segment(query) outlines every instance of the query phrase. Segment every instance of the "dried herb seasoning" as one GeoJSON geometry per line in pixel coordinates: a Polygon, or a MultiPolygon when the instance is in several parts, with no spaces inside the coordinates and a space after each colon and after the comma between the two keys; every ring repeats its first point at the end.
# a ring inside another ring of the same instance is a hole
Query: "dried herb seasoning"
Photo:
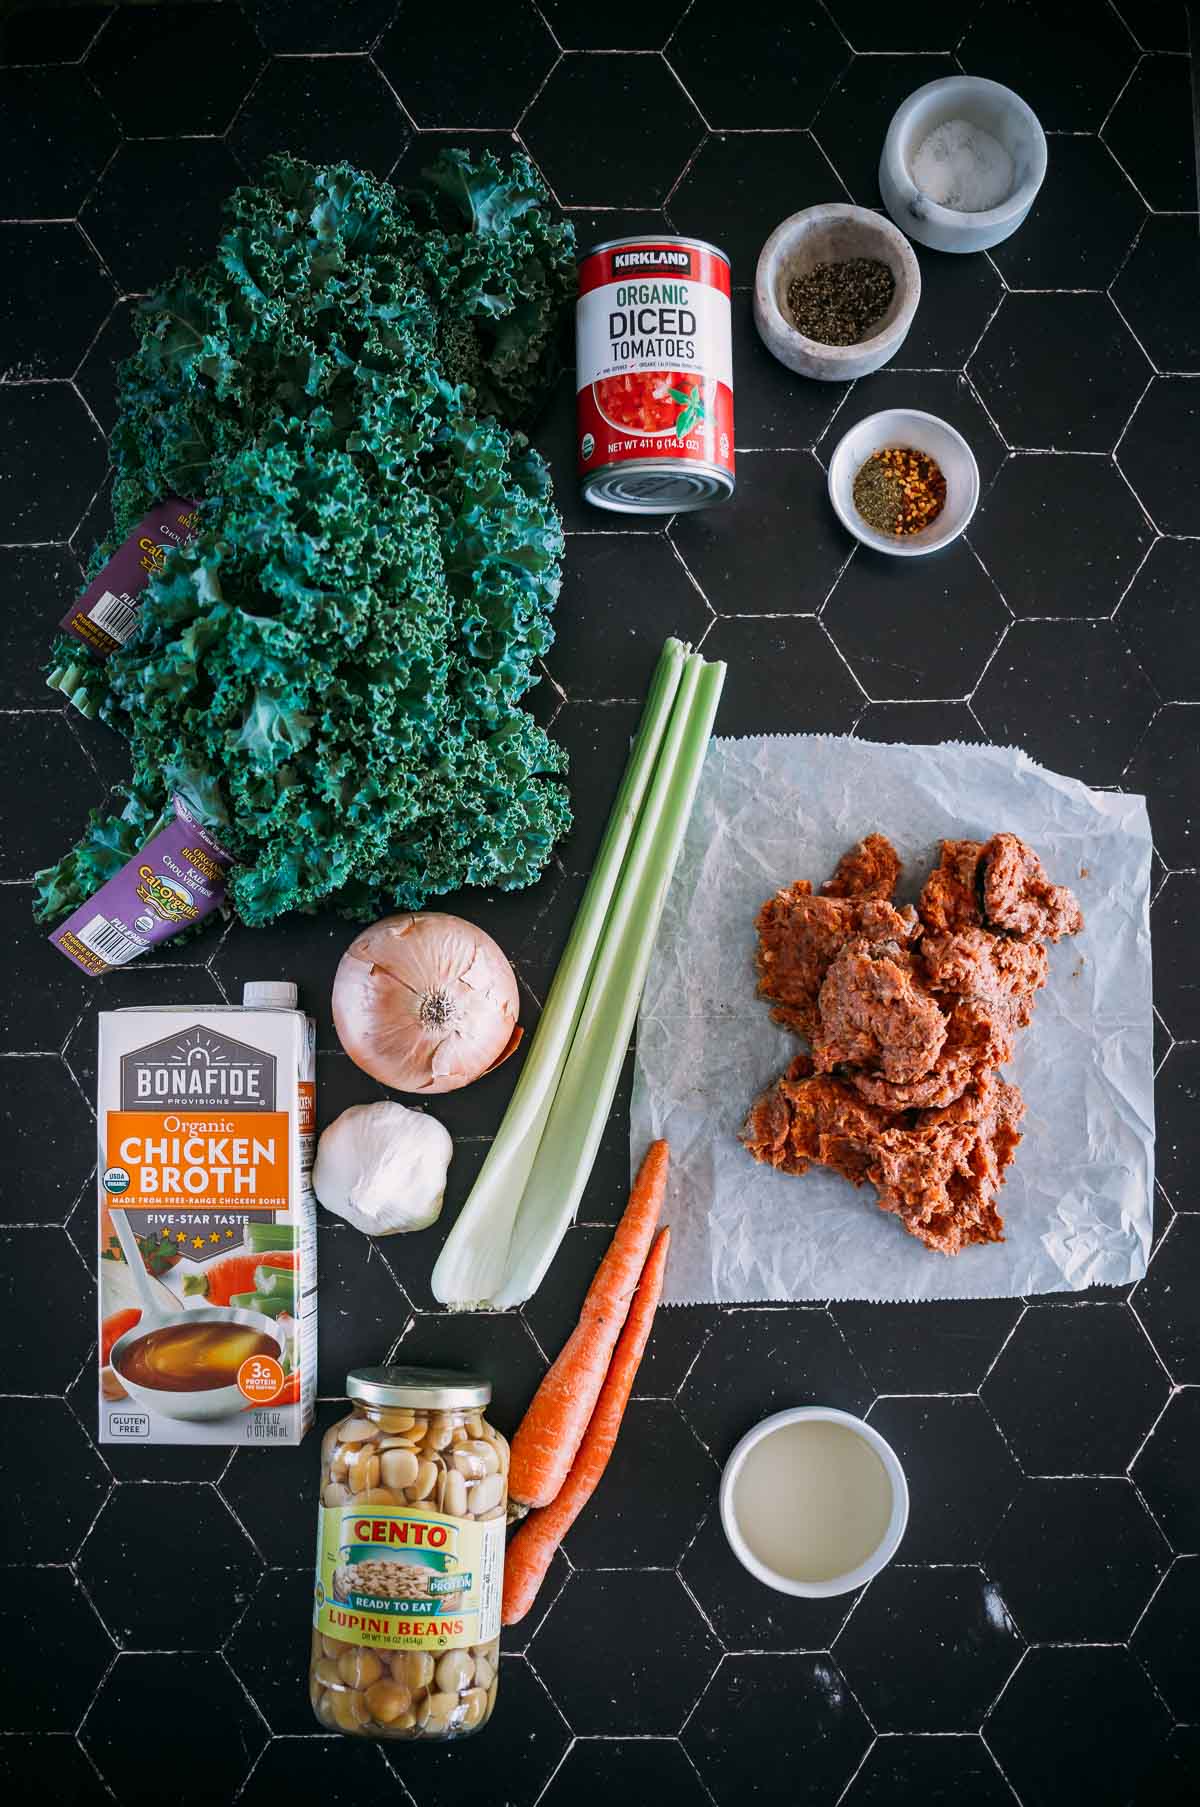
{"type": "Polygon", "coordinates": [[[876,258],[859,257],[816,265],[811,271],[790,281],[786,302],[796,328],[807,337],[826,345],[851,345],[866,338],[889,307],[895,293],[895,277],[887,264],[876,258]]]}
{"type": "Polygon", "coordinates": [[[855,477],[852,492],[855,507],[866,523],[878,532],[896,537],[915,534],[931,524],[941,514],[946,498],[946,480],[937,463],[927,453],[904,447],[887,447],[876,452],[863,463],[855,477]]]}

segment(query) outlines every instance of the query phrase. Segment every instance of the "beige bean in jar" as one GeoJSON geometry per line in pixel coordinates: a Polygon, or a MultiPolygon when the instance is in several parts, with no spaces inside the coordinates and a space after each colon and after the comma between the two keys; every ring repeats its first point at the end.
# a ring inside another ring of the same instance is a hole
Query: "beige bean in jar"
{"type": "Polygon", "coordinates": [[[485,1726],[495,1705],[499,1664],[499,1620],[509,1447],[484,1416],[491,1385],[477,1376],[434,1370],[383,1368],[352,1371],[346,1382],[353,1409],[322,1438],[320,1485],[321,1525],[309,1688],[313,1710],[322,1728],[370,1738],[453,1740],[485,1726]]]}

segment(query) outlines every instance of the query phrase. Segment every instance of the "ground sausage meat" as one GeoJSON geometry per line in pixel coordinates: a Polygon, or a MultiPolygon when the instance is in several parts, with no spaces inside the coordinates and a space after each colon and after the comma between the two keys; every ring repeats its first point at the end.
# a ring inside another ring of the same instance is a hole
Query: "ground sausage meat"
{"type": "Polygon", "coordinates": [[[795,882],[764,904],[757,917],[759,993],[772,1002],[772,1017],[811,1044],[752,1105],[742,1139],[755,1158],[794,1175],[824,1164],[858,1185],[873,1184],[880,1204],[927,1246],[945,1254],[1004,1238],[996,1196],[1018,1143],[1024,1106],[1019,1090],[995,1070],[1011,1058],[1017,1031],[1028,1025],[1048,968],[1045,941],[1078,932],[1084,920],[1072,892],[1050,883],[1036,854],[1012,834],[999,834],[987,842],[945,841],[914,912],[890,901],[902,866],[885,837],[874,833],[847,854],[817,897],[808,881],[795,882]]]}

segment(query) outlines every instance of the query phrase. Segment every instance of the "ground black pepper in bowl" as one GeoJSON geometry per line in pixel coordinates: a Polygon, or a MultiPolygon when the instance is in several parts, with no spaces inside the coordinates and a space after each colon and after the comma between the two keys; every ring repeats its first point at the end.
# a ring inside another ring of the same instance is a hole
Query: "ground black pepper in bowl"
{"type": "Polygon", "coordinates": [[[825,345],[852,345],[868,337],[892,302],[896,287],[894,275],[886,263],[876,258],[859,257],[819,264],[804,275],[793,279],[787,289],[787,303],[794,325],[805,336],[825,345]]]}

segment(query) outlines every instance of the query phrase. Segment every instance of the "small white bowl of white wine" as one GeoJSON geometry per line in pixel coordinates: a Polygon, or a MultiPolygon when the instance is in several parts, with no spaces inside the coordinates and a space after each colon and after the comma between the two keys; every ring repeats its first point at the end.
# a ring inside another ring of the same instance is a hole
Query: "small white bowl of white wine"
{"type": "Polygon", "coordinates": [[[719,1500],[721,1521],[732,1550],[749,1573],[768,1586],[792,1596],[819,1598],[844,1594],[863,1586],[891,1560],[905,1535],[910,1499],[903,1469],[891,1446],[865,1421],[832,1407],[799,1407],[778,1412],[759,1423],[740,1440],[723,1470],[719,1500]]]}

